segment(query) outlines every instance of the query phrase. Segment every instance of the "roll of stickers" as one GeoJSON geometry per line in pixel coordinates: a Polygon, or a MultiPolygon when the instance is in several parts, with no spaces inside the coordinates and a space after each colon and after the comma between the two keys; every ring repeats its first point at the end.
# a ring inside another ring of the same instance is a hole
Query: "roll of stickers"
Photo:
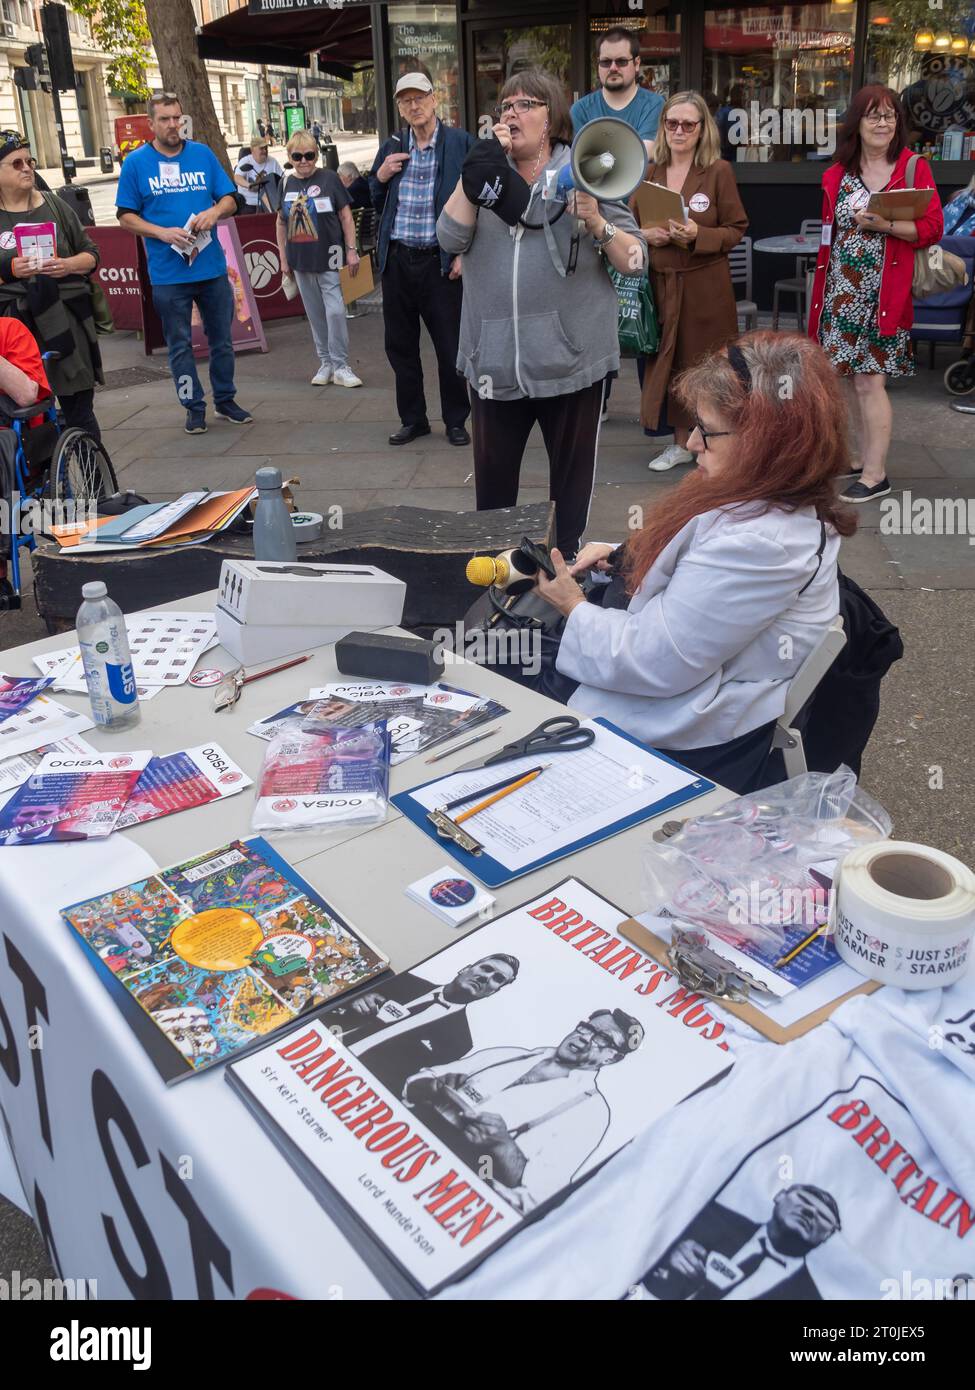
{"type": "Polygon", "coordinates": [[[836,947],[841,959],[867,978],[909,991],[950,985],[964,976],[969,968],[975,921],[975,874],[957,859],[936,849],[907,842],[882,841],[857,849],[843,859],[836,878],[832,913],[836,947]]]}
{"type": "Polygon", "coordinates": [[[322,535],[324,524],[323,515],[312,512],[294,512],[291,517],[296,539],[298,543],[319,539],[322,535]]]}

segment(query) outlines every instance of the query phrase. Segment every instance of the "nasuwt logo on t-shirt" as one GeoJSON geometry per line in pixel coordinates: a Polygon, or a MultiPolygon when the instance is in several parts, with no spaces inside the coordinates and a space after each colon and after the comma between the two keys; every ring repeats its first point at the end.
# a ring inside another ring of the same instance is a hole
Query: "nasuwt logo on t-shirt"
{"type": "Polygon", "coordinates": [[[202,171],[180,171],[178,176],[165,178],[158,176],[149,175],[148,180],[150,191],[153,196],[168,193],[182,193],[194,190],[207,190],[207,174],[202,171]]]}

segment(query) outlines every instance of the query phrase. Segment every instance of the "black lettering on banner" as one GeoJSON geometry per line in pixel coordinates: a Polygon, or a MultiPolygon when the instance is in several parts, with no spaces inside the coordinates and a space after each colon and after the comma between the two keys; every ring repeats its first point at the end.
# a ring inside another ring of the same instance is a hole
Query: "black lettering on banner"
{"type": "Polygon", "coordinates": [[[203,1300],[214,1300],[216,1296],[213,1288],[212,1271],[215,1267],[230,1293],[234,1292],[231,1252],[218,1236],[192,1197],[187,1182],[183,1181],[161,1151],[160,1158],[166,1190],[186,1219],[189,1232],[198,1299],[203,1300]]]}
{"type": "MultiPolygon", "coordinates": [[[[22,985],[28,1030],[36,1026],[40,1017],[45,1023],[50,1024],[47,1008],[46,991],[28,963],[10,939],[4,936],[8,964],[22,985]]],[[[42,1047],[30,1048],[41,1134],[50,1153],[54,1155],[43,1070],[42,1047]]]]}
{"type": "Polygon", "coordinates": [[[46,1247],[49,1259],[60,1279],[61,1277],[61,1267],[46,1202],[42,1192],[35,1179],[33,1208],[37,1227],[46,1247]]]}
{"type": "Polygon", "coordinates": [[[114,1219],[102,1213],[102,1221],[113,1258],[132,1296],[137,1299],[171,1300],[172,1291],[164,1262],[137,1200],[128,1184],[108,1126],[114,1123],[125,1141],[138,1169],[148,1166],[150,1159],[132,1116],[113,1084],[104,1072],[97,1070],[92,1074],[91,1091],[95,1123],[104,1156],[125,1213],[145,1260],[146,1271],[142,1276],[133,1268],[124,1251],[114,1219]]]}
{"type": "Polygon", "coordinates": [[[3,1034],[3,1043],[0,1047],[0,1064],[12,1087],[19,1087],[20,1079],[20,1065],[13,1032],[7,1012],[3,1003],[2,997],[0,997],[0,1028],[3,1034]]]}

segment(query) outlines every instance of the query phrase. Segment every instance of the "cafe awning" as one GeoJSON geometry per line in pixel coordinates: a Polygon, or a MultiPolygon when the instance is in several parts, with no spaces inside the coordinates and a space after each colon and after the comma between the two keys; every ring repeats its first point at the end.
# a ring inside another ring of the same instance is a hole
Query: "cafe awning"
{"type": "Polygon", "coordinates": [[[201,58],[302,68],[310,65],[310,54],[317,52],[322,69],[336,76],[350,76],[358,67],[371,66],[373,61],[371,11],[369,5],[354,5],[343,9],[328,5],[325,0],[307,0],[298,8],[289,0],[249,0],[248,7],[238,9],[197,29],[197,47],[201,58]]]}

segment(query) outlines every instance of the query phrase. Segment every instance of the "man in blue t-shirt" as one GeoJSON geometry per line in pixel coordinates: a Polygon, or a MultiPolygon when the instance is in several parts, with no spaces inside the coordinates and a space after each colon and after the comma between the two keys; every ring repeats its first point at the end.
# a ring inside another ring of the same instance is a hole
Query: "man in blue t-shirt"
{"type": "Polygon", "coordinates": [[[644,141],[651,155],[664,100],[662,96],[639,85],[640,61],[640,47],[638,35],[632,30],[617,26],[609,29],[601,36],[597,51],[597,61],[601,88],[577,100],[570,109],[575,134],[596,118],[614,117],[622,120],[634,128],[644,141]]]}
{"type": "Polygon", "coordinates": [[[117,216],[122,227],[144,238],[153,300],[161,321],[178,398],[186,407],[185,432],[195,434],[206,432],[205,398],[194,361],[191,318],[194,301],[199,308],[209,346],[209,371],[216,415],[233,423],[248,424],[254,417],[235,402],[234,359],[231,331],[235,304],[224,254],[216,234],[217,222],[238,210],[232,181],[208,146],[182,138],[180,131],[183,114],[178,96],[166,92],[149,100],[148,113],[154,141],[128,154],[122,166],[117,195],[117,216]]]}

